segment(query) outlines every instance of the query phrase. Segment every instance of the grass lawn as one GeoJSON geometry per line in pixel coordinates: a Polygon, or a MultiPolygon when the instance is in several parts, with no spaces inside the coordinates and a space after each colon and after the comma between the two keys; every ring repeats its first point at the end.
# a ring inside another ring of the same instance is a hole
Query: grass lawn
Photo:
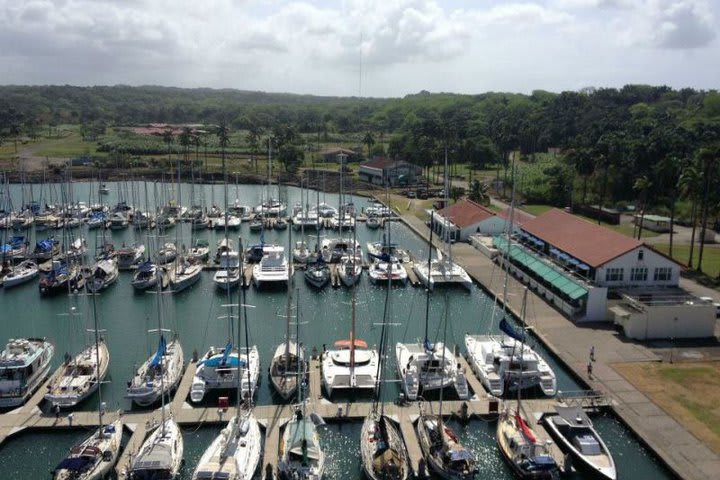
{"type": "Polygon", "coordinates": [[[613,365],[613,367],[638,389],[649,397],[659,406],[714,451],[720,454],[720,362],[662,363],[630,363],[613,365]]]}
{"type": "MultiPolygon", "coordinates": [[[[705,245],[703,256],[703,263],[702,267],[704,273],[711,277],[717,277],[720,273],[720,246],[716,245],[705,245]]],[[[682,263],[687,264],[689,257],[690,245],[673,245],[673,257],[682,263]]],[[[653,246],[665,254],[669,253],[669,244],[657,244],[653,246]]],[[[699,256],[699,246],[696,244],[693,254],[693,266],[697,267],[697,263],[699,256]]]]}
{"type": "Polygon", "coordinates": [[[418,218],[424,221],[427,219],[426,210],[431,209],[434,200],[430,199],[426,200],[413,199],[409,199],[401,195],[395,194],[389,194],[389,202],[391,207],[402,214],[410,212],[418,218]]]}
{"type": "Polygon", "coordinates": [[[550,210],[554,207],[548,205],[536,204],[528,204],[520,207],[521,210],[533,215],[537,216],[542,214],[550,210]]]}

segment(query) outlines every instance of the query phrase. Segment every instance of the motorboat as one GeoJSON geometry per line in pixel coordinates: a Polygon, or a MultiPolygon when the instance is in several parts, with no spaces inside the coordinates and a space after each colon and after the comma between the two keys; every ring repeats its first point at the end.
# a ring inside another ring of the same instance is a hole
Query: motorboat
{"type": "Polygon", "coordinates": [[[93,266],[90,274],[85,283],[88,292],[93,293],[98,293],[106,289],[116,281],[119,275],[119,271],[117,262],[114,258],[98,260],[93,266]]]}
{"type": "Polygon", "coordinates": [[[589,478],[596,478],[608,480],[615,480],[617,476],[616,468],[613,457],[602,439],[595,429],[589,417],[579,406],[555,406],[556,412],[544,415],[542,420],[547,430],[557,443],[558,447],[570,457],[573,468],[589,478]]]}
{"type": "Polygon", "coordinates": [[[473,480],[478,472],[476,460],[472,452],[461,444],[456,434],[443,420],[441,416],[420,414],[417,424],[417,431],[418,439],[423,455],[433,472],[445,479],[452,480],[473,480]]]}
{"type": "Polygon", "coordinates": [[[325,456],[316,427],[312,419],[305,415],[304,402],[301,407],[297,408],[290,421],[286,424],[280,447],[278,469],[280,478],[286,480],[321,480],[325,469],[325,456]]]}
{"type": "Polygon", "coordinates": [[[32,258],[40,262],[44,261],[49,260],[60,253],[60,246],[59,242],[53,236],[48,238],[37,242],[36,243],[32,256],[32,258]]]}
{"type": "Polygon", "coordinates": [[[397,259],[400,263],[408,263],[412,261],[407,250],[403,249],[398,243],[388,243],[384,241],[379,241],[377,242],[368,242],[366,246],[368,258],[370,261],[379,260],[387,261],[388,257],[397,259]]]}
{"type": "Polygon", "coordinates": [[[128,473],[129,480],[148,480],[153,479],[172,480],[178,476],[182,461],[184,445],[182,434],[176,422],[172,417],[168,417],[160,423],[144,442],[135,456],[131,457],[131,463],[128,473]]]}
{"type": "Polygon", "coordinates": [[[315,263],[308,264],[304,272],[304,277],[306,281],[314,287],[319,289],[322,288],[330,282],[330,270],[328,265],[323,261],[321,260],[315,263]]]}
{"type": "Polygon", "coordinates": [[[116,256],[118,268],[124,270],[129,269],[139,264],[144,260],[145,250],[145,245],[135,243],[131,245],[122,247],[116,251],[116,256]]]}
{"type": "Polygon", "coordinates": [[[361,390],[372,391],[376,386],[379,358],[377,350],[369,349],[365,340],[355,339],[353,340],[339,340],[334,343],[334,349],[323,352],[321,359],[321,367],[322,383],[329,397],[336,390],[361,390]]]}
{"type": "Polygon", "coordinates": [[[194,261],[203,263],[208,261],[210,250],[208,241],[204,239],[196,239],[195,242],[188,252],[188,259],[194,261]]]}
{"type": "Polygon", "coordinates": [[[85,285],[85,278],[80,268],[76,265],[58,261],[53,261],[50,272],[46,275],[42,276],[39,283],[39,288],[40,294],[45,296],[81,290],[85,285]]]}
{"type": "Polygon", "coordinates": [[[403,285],[407,285],[408,276],[407,272],[401,263],[395,259],[388,261],[376,261],[371,264],[368,270],[368,274],[372,283],[375,284],[385,285],[389,281],[392,283],[399,283],[403,285]]]}
{"type": "Polygon", "coordinates": [[[225,290],[239,285],[241,278],[239,252],[232,250],[221,254],[219,266],[220,268],[215,273],[213,277],[213,281],[218,288],[225,290]]]}
{"type": "Polygon", "coordinates": [[[108,225],[111,230],[119,230],[124,229],[128,227],[129,223],[127,216],[123,213],[119,212],[113,212],[108,218],[108,225]]]}
{"type": "Polygon", "coordinates": [[[175,389],[181,380],[184,364],[183,349],[177,337],[167,342],[163,333],[161,332],[158,348],[134,373],[133,378],[128,382],[126,397],[139,406],[146,407],[159,401],[164,388],[165,392],[169,392],[175,389]]]}
{"type": "Polygon", "coordinates": [[[423,262],[414,264],[413,267],[418,277],[425,287],[432,291],[436,285],[450,285],[457,284],[461,285],[469,290],[472,288],[473,283],[470,277],[463,268],[448,257],[444,257],[439,249],[437,252],[438,258],[432,261],[428,264],[423,262]]]}
{"type": "Polygon", "coordinates": [[[44,398],[55,407],[68,408],[76,406],[95,392],[107,374],[110,358],[107,346],[104,340],[100,340],[97,344],[90,345],[73,358],[68,358],[63,366],[63,372],[52,383],[47,386],[47,391],[44,398]]]}
{"type": "Polygon", "coordinates": [[[263,256],[259,263],[255,264],[253,267],[252,277],[254,285],[258,288],[266,286],[276,285],[287,286],[289,279],[292,274],[292,263],[290,263],[285,255],[285,248],[282,246],[275,245],[273,246],[264,246],[263,251],[263,256]]]}
{"type": "MultiPolygon", "coordinates": [[[[543,357],[530,346],[511,336],[479,335],[466,335],[465,340],[468,362],[488,392],[497,397],[502,397],[508,391],[514,392],[518,389],[522,390],[539,388],[545,396],[552,397],[557,393],[557,385],[555,373],[543,357]]],[[[507,320],[502,319],[500,329],[506,328],[507,320]]]]}
{"type": "Polygon", "coordinates": [[[42,385],[49,373],[51,361],[55,348],[52,343],[43,338],[19,338],[9,340],[5,348],[0,354],[0,408],[16,407],[24,404],[37,389],[42,385]]]}
{"type": "Polygon", "coordinates": [[[119,456],[123,432],[122,421],[119,419],[114,422],[106,425],[102,425],[81,443],[72,447],[68,455],[51,472],[54,480],[100,480],[110,475],[119,456]]]}
{"type": "Polygon", "coordinates": [[[409,478],[410,472],[408,461],[408,454],[402,437],[396,425],[387,417],[374,410],[365,418],[361,431],[361,439],[360,443],[362,464],[366,476],[371,480],[405,480],[409,478]]]}
{"type": "Polygon", "coordinates": [[[465,375],[461,367],[456,363],[454,355],[443,343],[439,342],[433,345],[427,340],[425,343],[396,343],[396,352],[397,368],[404,394],[408,400],[416,400],[422,393],[451,387],[455,389],[457,396],[461,399],[469,399],[469,391],[465,375]]]}
{"type": "Polygon", "coordinates": [[[13,236],[6,244],[0,245],[0,259],[5,260],[18,260],[23,259],[27,256],[28,244],[24,236],[13,236]]]}
{"type": "Polygon", "coordinates": [[[179,293],[195,284],[200,280],[202,272],[202,266],[199,264],[194,264],[189,262],[182,258],[177,258],[174,264],[173,264],[168,267],[168,273],[169,283],[173,293],[179,293]]]}
{"type": "Polygon", "coordinates": [[[366,226],[370,229],[376,230],[377,229],[381,226],[382,222],[379,217],[375,215],[372,215],[367,217],[366,222],[366,226]]]}
{"type": "Polygon", "coordinates": [[[193,480],[227,479],[232,480],[251,480],[259,464],[262,453],[262,437],[257,419],[251,411],[242,411],[238,409],[238,415],[232,417],[211,444],[202,455],[193,474],[193,480]]]}
{"type": "Polygon", "coordinates": [[[233,346],[231,341],[223,348],[211,347],[205,355],[198,361],[196,371],[192,383],[190,394],[191,402],[196,403],[201,402],[208,390],[235,390],[240,379],[242,396],[251,398],[256,389],[260,371],[260,363],[259,354],[256,346],[251,347],[243,353],[233,346]]]}
{"type": "Polygon", "coordinates": [[[37,264],[31,260],[26,260],[11,268],[10,272],[3,277],[3,288],[10,288],[31,281],[39,275],[39,269],[37,264]]]}
{"type": "Polygon", "coordinates": [[[156,287],[158,280],[161,282],[161,288],[165,288],[167,283],[167,276],[165,270],[152,261],[148,260],[140,265],[134,273],[131,283],[136,290],[146,290],[156,287]]]}
{"type": "Polygon", "coordinates": [[[529,424],[521,415],[518,408],[517,412],[505,411],[499,418],[496,433],[496,442],[502,455],[517,477],[523,480],[557,480],[561,477],[557,462],[553,457],[546,442],[539,441],[529,424]]]}
{"type": "Polygon", "coordinates": [[[177,246],[173,243],[166,243],[155,253],[157,263],[161,265],[168,264],[176,260],[177,255],[177,246]]]}

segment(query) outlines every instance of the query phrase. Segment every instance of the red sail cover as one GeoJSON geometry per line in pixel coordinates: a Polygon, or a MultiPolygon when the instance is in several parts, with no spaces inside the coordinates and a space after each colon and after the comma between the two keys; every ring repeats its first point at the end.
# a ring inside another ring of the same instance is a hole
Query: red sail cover
{"type": "Polygon", "coordinates": [[[534,444],[537,441],[535,436],[532,431],[520,415],[515,415],[516,421],[527,440],[534,444]]]}
{"type": "MultiPolygon", "coordinates": [[[[335,347],[338,348],[349,348],[352,344],[353,342],[350,340],[339,340],[334,343],[335,347]]],[[[363,340],[357,339],[355,340],[354,341],[354,346],[357,348],[367,348],[367,343],[363,340]]]]}

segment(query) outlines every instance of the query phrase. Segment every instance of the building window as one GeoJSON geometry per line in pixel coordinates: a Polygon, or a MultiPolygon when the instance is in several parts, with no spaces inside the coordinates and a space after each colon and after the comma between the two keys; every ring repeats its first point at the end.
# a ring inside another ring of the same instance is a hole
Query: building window
{"type": "Polygon", "coordinates": [[[659,267],[654,269],[654,281],[670,281],[672,278],[672,269],[669,267],[659,267]]]}
{"type": "Polygon", "coordinates": [[[644,253],[643,250],[639,250],[638,253],[638,261],[642,261],[644,257],[644,253]]]}
{"type": "Polygon", "coordinates": [[[612,282],[623,281],[624,277],[624,268],[608,268],[606,271],[605,278],[607,282],[612,282]]]}
{"type": "Polygon", "coordinates": [[[631,279],[630,277],[631,282],[643,282],[647,281],[648,271],[647,267],[640,267],[636,268],[632,268],[631,271],[631,279]]]}

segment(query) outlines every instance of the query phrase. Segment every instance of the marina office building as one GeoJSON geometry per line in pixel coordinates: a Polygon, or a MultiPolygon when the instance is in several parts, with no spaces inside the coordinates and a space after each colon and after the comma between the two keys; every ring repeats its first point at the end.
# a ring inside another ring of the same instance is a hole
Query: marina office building
{"type": "Polygon", "coordinates": [[[712,303],[697,298],[679,287],[680,272],[683,266],[645,243],[592,223],[559,209],[553,209],[533,219],[523,222],[515,232],[510,241],[499,235],[493,236],[492,245],[503,254],[496,257],[500,263],[507,265],[512,274],[575,322],[612,321],[629,337],[639,339],[662,338],[698,338],[714,336],[715,312],[712,303]]]}

